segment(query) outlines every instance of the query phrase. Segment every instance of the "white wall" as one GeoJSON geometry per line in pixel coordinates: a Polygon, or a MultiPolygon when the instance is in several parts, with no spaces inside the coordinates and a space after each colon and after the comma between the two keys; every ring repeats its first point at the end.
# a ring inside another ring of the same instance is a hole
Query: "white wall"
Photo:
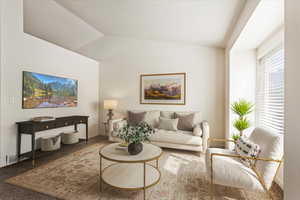
{"type": "Polygon", "coordinates": [[[299,90],[300,80],[299,76],[300,72],[300,66],[299,68],[300,58],[299,54],[300,50],[300,42],[299,38],[300,32],[300,1],[290,0],[286,0],[285,15],[285,24],[286,28],[285,35],[285,54],[286,58],[285,91],[285,104],[286,102],[285,111],[285,169],[284,188],[285,194],[284,196],[286,200],[295,200],[299,199],[300,193],[299,187],[300,185],[300,180],[299,176],[300,168],[300,161],[299,157],[300,153],[300,147],[299,143],[300,139],[300,125],[299,121],[300,105],[299,107],[300,99],[300,94],[299,90]]]}
{"type": "MultiPolygon", "coordinates": [[[[1,145],[4,149],[4,155],[13,156],[16,154],[16,133],[17,129],[15,122],[29,119],[35,116],[49,115],[57,117],[71,115],[89,115],[89,130],[90,136],[94,136],[98,134],[99,115],[98,111],[99,99],[99,64],[95,61],[80,55],[31,36],[23,33],[23,8],[22,1],[18,0],[5,0],[4,18],[3,47],[3,64],[1,81],[2,89],[2,94],[1,98],[3,102],[1,109],[2,119],[2,124],[1,131],[2,141],[1,145]],[[24,70],[72,78],[78,80],[78,106],[74,108],[22,109],[22,71],[24,70]]],[[[23,140],[22,151],[28,151],[31,146],[30,138],[24,136],[23,140]]],[[[83,127],[80,127],[81,133],[83,135],[83,127]]],[[[6,158],[2,157],[2,165],[4,160],[6,158]]],[[[57,130],[51,132],[59,132],[57,130]]]]}
{"type": "MultiPolygon", "coordinates": [[[[230,106],[234,102],[239,100],[244,99],[253,103],[255,103],[255,97],[256,75],[256,51],[252,50],[238,51],[230,51],[230,106]]],[[[229,138],[234,133],[239,133],[232,125],[234,121],[237,117],[237,115],[230,111],[230,129],[229,134],[230,132],[229,138]]],[[[251,133],[255,125],[255,113],[253,112],[247,116],[251,123],[251,128],[245,130],[245,134],[251,133]]]]}
{"type": "Polygon", "coordinates": [[[225,85],[226,89],[225,100],[225,137],[230,139],[232,127],[231,120],[231,116],[232,114],[230,109],[231,99],[231,91],[230,87],[231,74],[235,73],[231,70],[231,60],[232,52],[235,48],[238,52],[239,48],[235,45],[242,32],[249,21],[254,12],[257,7],[261,2],[261,0],[250,0],[252,1],[247,1],[240,15],[238,20],[235,25],[228,40],[226,47],[226,51],[225,56],[226,54],[225,73],[225,85]]]}
{"type": "Polygon", "coordinates": [[[112,98],[119,100],[119,109],[125,110],[127,109],[170,110],[174,111],[187,110],[201,111],[204,119],[208,120],[211,125],[211,133],[212,137],[224,138],[224,71],[224,50],[215,48],[204,47],[147,41],[126,39],[128,40],[119,41],[117,45],[111,48],[112,52],[101,61],[101,81],[102,99],[112,98]],[[140,86],[140,75],[152,73],[173,73],[176,72],[187,72],[187,94],[185,106],[163,105],[143,105],[139,104],[140,86]]]}
{"type": "MultiPolygon", "coordinates": [[[[2,35],[3,30],[2,25],[3,27],[3,0],[0,0],[0,80],[1,80],[2,77],[2,61],[3,61],[2,56],[3,48],[2,50],[3,42],[2,35]]],[[[2,112],[1,108],[2,102],[1,96],[2,90],[2,85],[1,81],[0,82],[0,165],[1,167],[2,159],[4,156],[4,148],[2,144],[2,123],[1,125],[2,119],[2,112]]]]}

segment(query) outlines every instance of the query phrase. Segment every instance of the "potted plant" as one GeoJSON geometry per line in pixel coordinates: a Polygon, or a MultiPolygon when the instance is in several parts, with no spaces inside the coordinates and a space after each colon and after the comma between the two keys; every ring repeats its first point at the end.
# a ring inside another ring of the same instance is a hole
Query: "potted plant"
{"type": "Polygon", "coordinates": [[[128,150],[129,154],[134,155],[138,154],[139,153],[143,150],[143,146],[142,142],[147,141],[149,142],[150,140],[149,139],[151,135],[155,133],[155,131],[150,125],[145,122],[141,122],[136,126],[131,126],[128,124],[119,130],[118,134],[117,136],[123,140],[128,144],[128,150]]]}
{"type": "MultiPolygon", "coordinates": [[[[240,117],[234,121],[233,126],[239,131],[239,135],[242,136],[245,129],[249,128],[251,124],[249,120],[248,120],[246,116],[252,112],[253,112],[254,105],[250,102],[243,99],[233,103],[231,106],[231,110],[240,117]]],[[[233,139],[238,139],[237,135],[236,137],[235,135],[233,139]]]]}

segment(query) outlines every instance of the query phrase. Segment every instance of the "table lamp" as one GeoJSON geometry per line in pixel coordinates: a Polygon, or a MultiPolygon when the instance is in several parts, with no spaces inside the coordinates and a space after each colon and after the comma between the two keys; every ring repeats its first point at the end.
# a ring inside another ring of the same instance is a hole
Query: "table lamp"
{"type": "Polygon", "coordinates": [[[110,120],[112,120],[112,118],[114,114],[113,115],[113,110],[116,109],[118,103],[117,100],[104,100],[104,109],[108,110],[108,115],[107,113],[108,118],[108,122],[110,120]]]}

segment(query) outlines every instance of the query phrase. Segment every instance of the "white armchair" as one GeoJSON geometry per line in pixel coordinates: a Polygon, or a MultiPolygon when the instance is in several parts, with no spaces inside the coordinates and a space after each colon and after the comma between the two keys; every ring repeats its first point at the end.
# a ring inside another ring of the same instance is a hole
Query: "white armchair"
{"type": "MultiPolygon", "coordinates": [[[[210,180],[211,186],[211,199],[213,199],[214,193],[213,185],[216,184],[257,191],[266,191],[272,200],[272,196],[269,190],[282,162],[283,152],[283,136],[260,128],[256,128],[249,137],[249,140],[260,146],[261,152],[258,158],[240,156],[233,151],[227,149],[213,148],[208,148],[206,154],[206,162],[207,174],[210,180]],[[241,158],[253,160],[256,160],[255,166],[248,167],[240,162],[241,158]]],[[[233,140],[209,139],[209,141],[215,141],[234,142],[233,140]]]]}

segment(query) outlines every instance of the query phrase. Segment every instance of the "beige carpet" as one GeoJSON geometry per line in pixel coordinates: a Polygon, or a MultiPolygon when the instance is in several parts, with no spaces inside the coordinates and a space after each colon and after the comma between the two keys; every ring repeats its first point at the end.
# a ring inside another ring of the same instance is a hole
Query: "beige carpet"
{"type": "MultiPolygon", "coordinates": [[[[143,191],[120,191],[105,185],[102,193],[99,192],[99,157],[98,153],[99,149],[103,144],[96,144],[87,147],[79,151],[46,164],[9,179],[5,182],[50,195],[59,198],[69,200],[121,200],[125,199],[138,200],[143,199],[143,191]]],[[[199,156],[195,154],[183,151],[165,150],[159,163],[162,174],[160,182],[155,186],[147,190],[147,199],[152,200],[204,200],[209,199],[208,186],[208,182],[205,175],[204,155],[199,156]]],[[[250,192],[222,186],[216,186],[216,199],[224,199],[228,200],[237,199],[248,199],[261,200],[268,199],[265,194],[250,192]]],[[[273,188],[276,199],[282,199],[280,192],[273,188]]],[[[110,162],[105,162],[106,166],[110,162]]]]}

